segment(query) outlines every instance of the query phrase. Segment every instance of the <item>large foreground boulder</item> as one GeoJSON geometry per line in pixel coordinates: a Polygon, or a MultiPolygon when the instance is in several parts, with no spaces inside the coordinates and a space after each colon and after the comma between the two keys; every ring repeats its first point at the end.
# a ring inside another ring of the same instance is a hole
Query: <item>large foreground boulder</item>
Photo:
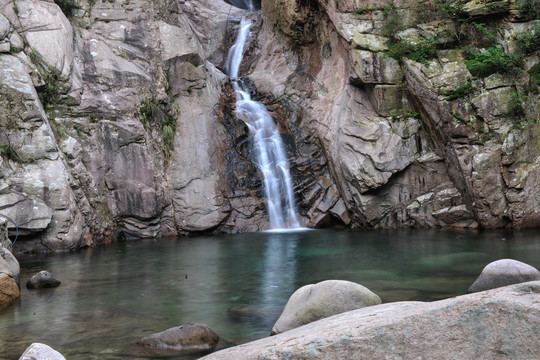
{"type": "Polygon", "coordinates": [[[342,280],[327,280],[319,283],[303,286],[293,293],[286,305],[284,310],[272,329],[272,335],[281,333],[311,322],[340,313],[373,305],[381,304],[381,299],[375,294],[365,287],[361,285],[351,282],[342,280]]]}
{"type": "Polygon", "coordinates": [[[211,328],[204,324],[189,323],[176,327],[168,329],[162,332],[153,334],[143,338],[136,344],[149,348],[161,350],[172,350],[181,353],[203,352],[214,350],[219,341],[219,337],[211,328]]]}
{"type": "Polygon", "coordinates": [[[374,359],[533,359],[538,357],[538,339],[540,332],[540,281],[514,285],[429,303],[409,302],[390,303],[368,307],[340,314],[308,324],[281,334],[216,352],[201,358],[205,360],[280,359],[374,359]]]}
{"type": "Polygon", "coordinates": [[[520,261],[509,259],[502,259],[490,263],[484,268],[479,276],[469,288],[467,292],[472,293],[492,289],[499,287],[531,281],[540,280],[540,271],[533,267],[520,261]]]}
{"type": "Polygon", "coordinates": [[[18,360],[66,360],[65,357],[55,350],[47,345],[39,343],[34,343],[29,346],[21,356],[18,360]]]}

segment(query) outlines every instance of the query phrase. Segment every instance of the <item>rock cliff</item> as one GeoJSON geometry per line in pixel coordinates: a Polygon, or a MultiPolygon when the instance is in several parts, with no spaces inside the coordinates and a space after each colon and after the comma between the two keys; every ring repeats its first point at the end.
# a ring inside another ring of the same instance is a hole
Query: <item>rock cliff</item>
{"type": "Polygon", "coordinates": [[[246,126],[234,116],[234,94],[222,68],[227,50],[234,39],[239,20],[245,15],[255,21],[240,73],[252,83],[253,97],[265,104],[277,122],[287,147],[301,220],[303,226],[527,228],[540,225],[540,176],[539,73],[540,16],[533,0],[514,2],[413,1],[297,1],[263,0],[259,11],[247,11],[218,0],[101,1],[0,0],[0,211],[17,221],[21,236],[14,251],[60,251],[107,242],[119,236],[154,237],[165,235],[263,230],[267,225],[260,176],[251,161],[251,144],[246,126]]]}

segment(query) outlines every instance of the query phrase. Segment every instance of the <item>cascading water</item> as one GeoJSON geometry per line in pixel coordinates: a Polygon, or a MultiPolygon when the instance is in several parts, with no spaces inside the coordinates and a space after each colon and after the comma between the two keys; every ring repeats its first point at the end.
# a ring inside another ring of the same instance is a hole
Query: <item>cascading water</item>
{"type": "Polygon", "coordinates": [[[256,156],[256,165],[262,173],[270,225],[272,229],[296,229],[300,228],[296,215],[293,187],[283,144],[275,123],[262,104],[252,100],[249,91],[238,77],[239,68],[243,57],[243,52],[251,24],[250,20],[242,19],[238,36],[236,41],[228,53],[225,70],[232,80],[232,84],[237,96],[236,109],[236,115],[247,124],[254,143],[254,149],[256,156]]]}

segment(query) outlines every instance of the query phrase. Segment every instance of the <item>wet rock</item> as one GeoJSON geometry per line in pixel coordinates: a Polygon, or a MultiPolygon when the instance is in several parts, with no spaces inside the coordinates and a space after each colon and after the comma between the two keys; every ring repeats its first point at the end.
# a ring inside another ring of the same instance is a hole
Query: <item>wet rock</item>
{"type": "Polygon", "coordinates": [[[275,360],[288,358],[301,359],[354,359],[364,353],[368,359],[379,360],[391,358],[408,358],[466,359],[472,355],[480,358],[501,360],[511,358],[532,359],[537,357],[537,339],[540,335],[538,307],[540,296],[540,282],[536,281],[428,303],[414,302],[399,302],[372,306],[332,316],[277,335],[227,349],[205,356],[200,360],[231,360],[260,359],[275,360]]]}
{"type": "Polygon", "coordinates": [[[17,259],[15,257],[9,250],[5,248],[0,246],[0,257],[3,258],[8,265],[13,275],[15,281],[20,290],[20,266],[17,259]]]}
{"type": "Polygon", "coordinates": [[[20,360],[65,360],[65,357],[55,350],[49,346],[44,344],[38,343],[33,343],[26,349],[19,359],[20,360]]]}
{"type": "Polygon", "coordinates": [[[381,299],[375,294],[365,287],[352,282],[340,280],[328,280],[315,284],[307,285],[299,289],[292,294],[283,311],[280,317],[274,325],[271,334],[277,334],[282,333],[311,322],[340,313],[368,306],[376,305],[381,303],[381,299]]]}
{"type": "Polygon", "coordinates": [[[0,308],[3,308],[12,304],[20,297],[20,291],[16,281],[13,274],[12,267],[4,258],[0,256],[0,308]]]}
{"type": "Polygon", "coordinates": [[[479,276],[471,286],[469,287],[468,292],[473,293],[519,283],[527,282],[535,280],[540,280],[540,271],[533,267],[522,262],[510,259],[502,259],[490,263],[484,268],[479,276]]]}
{"type": "Polygon", "coordinates": [[[54,277],[50,272],[46,271],[41,271],[34,275],[27,281],[26,286],[29,289],[34,289],[51,288],[60,286],[61,282],[54,277]]]}
{"type": "Polygon", "coordinates": [[[215,348],[219,341],[219,337],[211,328],[206,325],[202,324],[189,323],[181,326],[168,329],[162,332],[153,334],[143,338],[136,343],[147,348],[152,348],[162,350],[173,350],[180,353],[202,352],[211,351],[215,348]]]}

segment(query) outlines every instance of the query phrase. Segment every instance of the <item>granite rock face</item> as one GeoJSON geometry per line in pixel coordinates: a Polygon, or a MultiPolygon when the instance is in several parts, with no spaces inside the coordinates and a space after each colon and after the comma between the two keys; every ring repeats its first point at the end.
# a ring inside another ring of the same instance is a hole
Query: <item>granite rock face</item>
{"type": "Polygon", "coordinates": [[[490,15],[486,30],[501,29],[490,41],[509,55],[523,55],[519,77],[496,73],[482,78],[470,72],[459,46],[464,31],[476,31],[442,16],[434,6],[417,0],[396,4],[383,0],[370,3],[366,11],[349,1],[261,1],[261,11],[249,12],[220,1],[132,1],[80,2],[67,15],[52,1],[22,0],[0,3],[0,147],[0,210],[16,220],[25,236],[13,251],[62,251],[108,242],[117,237],[158,237],[164,235],[265,230],[267,226],[261,177],[253,163],[248,128],[234,116],[234,93],[223,70],[226,52],[235,38],[240,18],[247,17],[254,21],[239,74],[250,78],[253,97],[265,104],[276,121],[285,142],[302,225],[312,227],[335,226],[385,228],[418,227],[526,228],[539,226],[539,115],[536,70],[539,59],[537,51],[524,53],[517,39],[521,33],[533,30],[538,21],[523,15],[514,5],[494,6],[481,1],[466,4],[471,17],[490,15]],[[391,37],[415,45],[437,43],[430,59],[391,58],[391,37]]]}
{"type": "Polygon", "coordinates": [[[485,359],[532,358],[536,356],[536,339],[539,334],[537,325],[539,314],[540,282],[535,281],[428,303],[416,302],[399,302],[372,306],[332,316],[277,335],[219,351],[201,358],[205,360],[218,359],[222,360],[263,359],[349,359],[366,358],[373,359],[404,358],[410,359],[421,358],[456,359],[475,357],[485,359]]]}

